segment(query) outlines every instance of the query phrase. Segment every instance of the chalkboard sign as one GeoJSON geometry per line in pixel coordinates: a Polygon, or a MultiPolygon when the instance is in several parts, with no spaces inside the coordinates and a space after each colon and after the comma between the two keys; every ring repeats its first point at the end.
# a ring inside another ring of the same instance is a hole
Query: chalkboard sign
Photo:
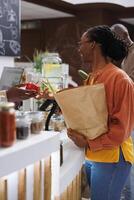
{"type": "Polygon", "coordinates": [[[20,46],[20,0],[0,0],[0,56],[19,56],[20,54],[21,47],[20,46]]]}

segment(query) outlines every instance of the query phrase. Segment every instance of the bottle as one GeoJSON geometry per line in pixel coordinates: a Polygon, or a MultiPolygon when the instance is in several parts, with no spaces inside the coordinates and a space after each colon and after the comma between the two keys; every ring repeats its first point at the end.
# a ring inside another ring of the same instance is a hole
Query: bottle
{"type": "Polygon", "coordinates": [[[4,103],[0,103],[0,146],[4,147],[8,147],[12,146],[16,138],[16,131],[15,114],[15,108],[14,110],[15,104],[13,103],[11,103],[7,102],[9,103],[2,102],[4,103]]]}

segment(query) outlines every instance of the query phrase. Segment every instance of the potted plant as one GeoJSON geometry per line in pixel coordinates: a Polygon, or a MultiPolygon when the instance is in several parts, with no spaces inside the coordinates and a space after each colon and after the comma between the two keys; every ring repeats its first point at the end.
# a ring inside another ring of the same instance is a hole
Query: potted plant
{"type": "Polygon", "coordinates": [[[36,49],[33,55],[34,67],[34,68],[36,71],[37,72],[42,73],[43,58],[44,53],[43,52],[36,49]]]}

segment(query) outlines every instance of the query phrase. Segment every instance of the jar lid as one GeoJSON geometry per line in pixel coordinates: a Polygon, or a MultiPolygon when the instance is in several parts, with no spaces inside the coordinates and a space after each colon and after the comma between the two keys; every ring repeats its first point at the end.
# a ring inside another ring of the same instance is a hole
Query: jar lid
{"type": "Polygon", "coordinates": [[[22,126],[28,126],[31,122],[31,118],[30,120],[29,116],[25,115],[19,115],[21,116],[17,116],[16,119],[16,125],[17,127],[22,126]]]}
{"type": "Polygon", "coordinates": [[[41,122],[39,121],[43,120],[44,117],[43,112],[39,111],[31,111],[33,112],[28,112],[29,117],[30,117],[32,122],[41,122]]]}
{"type": "Polygon", "coordinates": [[[14,108],[15,106],[15,104],[11,102],[1,102],[0,105],[0,110],[7,110],[11,108],[14,108]]]}
{"type": "Polygon", "coordinates": [[[50,53],[46,53],[43,58],[43,62],[47,62],[50,63],[48,62],[52,63],[50,62],[54,63],[53,62],[57,64],[61,64],[62,62],[61,57],[60,59],[59,53],[54,52],[52,53],[48,52],[50,53]]]}
{"type": "Polygon", "coordinates": [[[51,56],[57,56],[58,58],[59,54],[58,52],[48,52],[44,54],[46,56],[44,57],[51,56]]]}
{"type": "Polygon", "coordinates": [[[20,116],[24,117],[28,115],[27,112],[21,111],[16,110],[15,113],[16,113],[16,117],[20,117],[20,116]]]}

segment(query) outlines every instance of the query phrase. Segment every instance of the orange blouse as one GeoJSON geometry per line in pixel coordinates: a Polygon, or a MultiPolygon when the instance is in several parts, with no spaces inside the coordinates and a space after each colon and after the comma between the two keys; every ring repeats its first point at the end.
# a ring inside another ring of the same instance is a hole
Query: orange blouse
{"type": "Polygon", "coordinates": [[[94,84],[99,83],[104,83],[105,88],[106,92],[107,105],[109,117],[108,124],[108,132],[93,140],[88,140],[89,146],[90,148],[86,151],[86,156],[91,160],[99,162],[118,162],[119,158],[119,149],[121,146],[126,161],[133,162],[134,160],[134,156],[132,140],[130,136],[131,132],[134,127],[134,85],[132,81],[125,72],[111,63],[106,66],[106,67],[95,73],[91,75],[91,76],[86,82],[86,84],[90,84],[94,79],[94,84]]]}

